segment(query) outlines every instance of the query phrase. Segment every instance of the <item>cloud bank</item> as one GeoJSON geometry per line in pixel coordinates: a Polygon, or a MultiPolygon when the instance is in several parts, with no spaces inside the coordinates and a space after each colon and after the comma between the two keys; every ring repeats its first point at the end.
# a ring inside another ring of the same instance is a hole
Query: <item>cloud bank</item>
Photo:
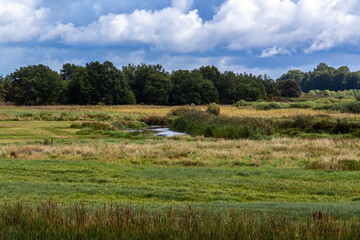
{"type": "MultiPolygon", "coordinates": [[[[359,4],[357,0],[300,0],[296,1],[286,0],[228,0],[223,3],[210,21],[203,21],[199,15],[197,9],[192,9],[193,0],[173,0],[169,6],[158,10],[136,10],[130,13],[110,13],[99,17],[93,22],[87,25],[79,26],[73,23],[49,20],[54,9],[44,7],[44,1],[38,0],[0,0],[0,43],[19,42],[32,40],[39,41],[48,41],[55,40],[70,45],[82,44],[95,46],[114,45],[124,46],[130,43],[137,43],[149,45],[153,48],[173,52],[209,51],[219,46],[233,50],[261,49],[263,57],[269,57],[278,54],[288,54],[295,51],[301,51],[308,53],[329,49],[344,44],[351,44],[355,45],[359,43],[360,31],[358,27],[360,23],[359,4]]],[[[92,1],[93,8],[100,7],[101,1],[92,1]]]]}

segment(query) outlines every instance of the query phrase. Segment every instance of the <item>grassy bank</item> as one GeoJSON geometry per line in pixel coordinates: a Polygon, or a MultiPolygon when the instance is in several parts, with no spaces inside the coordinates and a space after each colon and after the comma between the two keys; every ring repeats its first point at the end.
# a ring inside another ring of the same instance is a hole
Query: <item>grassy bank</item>
{"type": "Polygon", "coordinates": [[[116,206],[97,208],[90,210],[81,205],[68,208],[64,208],[49,202],[34,207],[30,207],[22,204],[0,206],[0,237],[6,239],[74,239],[199,239],[332,239],[358,239],[360,235],[360,222],[356,220],[342,220],[331,214],[321,212],[317,212],[301,220],[292,220],[281,215],[257,215],[250,212],[234,212],[216,213],[210,211],[187,209],[179,211],[172,209],[156,214],[149,213],[145,210],[135,211],[131,208],[123,208],[116,206]]]}
{"type": "Polygon", "coordinates": [[[336,135],[347,134],[354,137],[360,136],[360,121],[356,120],[349,120],[345,118],[339,118],[335,119],[327,115],[319,115],[315,116],[307,115],[300,115],[278,118],[244,117],[230,117],[225,115],[217,116],[200,110],[195,108],[187,108],[178,108],[174,113],[177,117],[170,123],[170,128],[174,130],[186,132],[194,136],[201,136],[218,138],[237,139],[262,139],[271,136],[292,136],[317,137],[325,134],[330,135],[336,135]]]}

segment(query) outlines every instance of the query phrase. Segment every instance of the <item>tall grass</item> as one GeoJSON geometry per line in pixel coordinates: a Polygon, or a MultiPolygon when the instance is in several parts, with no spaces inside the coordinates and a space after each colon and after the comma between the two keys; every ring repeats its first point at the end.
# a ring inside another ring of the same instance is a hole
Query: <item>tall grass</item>
{"type": "Polygon", "coordinates": [[[337,103],[330,105],[321,105],[314,108],[316,110],[327,110],[338,111],[344,113],[354,113],[359,114],[360,112],[360,101],[352,101],[348,102],[345,102],[337,103]]]}
{"type": "Polygon", "coordinates": [[[272,120],[263,118],[256,118],[255,122],[253,118],[238,118],[234,117],[218,116],[197,110],[184,110],[176,112],[178,115],[169,126],[171,129],[188,133],[192,135],[204,135],[205,137],[209,137],[233,139],[246,138],[254,139],[263,136],[267,136],[273,134],[274,123],[272,120]]]}
{"type": "Polygon", "coordinates": [[[356,121],[349,121],[346,119],[333,119],[327,116],[316,116],[318,117],[303,115],[293,116],[281,119],[271,118],[241,117],[215,116],[205,112],[195,109],[184,109],[181,111],[177,111],[177,116],[169,126],[171,129],[185,132],[191,135],[197,136],[202,135],[206,137],[210,137],[232,139],[257,139],[266,137],[274,134],[281,135],[292,135],[317,133],[322,134],[351,134],[356,137],[360,136],[360,122],[356,121]]]}
{"type": "Polygon", "coordinates": [[[240,212],[230,211],[226,213],[207,212],[188,208],[184,210],[170,209],[160,213],[151,214],[144,210],[135,210],[131,208],[124,208],[117,206],[107,206],[89,209],[82,205],[65,208],[53,203],[47,202],[34,207],[29,206],[21,203],[4,205],[0,207],[0,239],[7,239],[287,239],[360,239],[360,222],[353,220],[338,219],[331,214],[319,212],[312,214],[302,221],[291,220],[279,214],[269,215],[255,215],[250,212],[240,212]]]}

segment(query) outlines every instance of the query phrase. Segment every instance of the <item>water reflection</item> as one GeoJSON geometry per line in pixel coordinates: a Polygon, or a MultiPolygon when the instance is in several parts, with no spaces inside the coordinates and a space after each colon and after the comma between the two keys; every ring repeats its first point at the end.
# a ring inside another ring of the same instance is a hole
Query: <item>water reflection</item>
{"type": "Polygon", "coordinates": [[[166,127],[160,126],[150,126],[146,129],[148,130],[155,133],[155,135],[160,136],[167,137],[180,136],[184,136],[188,134],[184,133],[173,131],[166,127]]]}
{"type": "Polygon", "coordinates": [[[139,131],[147,130],[154,133],[157,136],[167,137],[180,136],[185,136],[188,134],[184,133],[178,132],[170,130],[168,127],[162,126],[149,126],[149,127],[142,129],[144,130],[139,130],[129,129],[128,132],[132,132],[139,131]]]}

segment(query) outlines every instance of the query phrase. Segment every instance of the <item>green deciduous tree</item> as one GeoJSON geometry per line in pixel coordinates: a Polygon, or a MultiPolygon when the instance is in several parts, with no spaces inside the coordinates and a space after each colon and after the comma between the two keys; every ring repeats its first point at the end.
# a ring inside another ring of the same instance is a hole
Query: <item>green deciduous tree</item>
{"type": "Polygon", "coordinates": [[[290,79],[288,80],[284,80],[277,82],[277,85],[279,90],[282,97],[295,98],[297,98],[301,96],[301,89],[299,85],[295,80],[290,79]]]}
{"type": "Polygon", "coordinates": [[[77,69],[72,75],[69,81],[68,88],[68,101],[70,104],[87,105],[92,103],[92,97],[91,95],[92,91],[92,87],[89,80],[89,76],[85,67],[78,67],[77,69]]]}
{"type": "Polygon", "coordinates": [[[33,66],[22,67],[10,75],[10,79],[12,83],[13,98],[14,102],[18,105],[40,105],[63,104],[67,102],[66,97],[66,83],[57,72],[53,71],[48,67],[43,65],[31,65],[33,66]]]}
{"type": "Polygon", "coordinates": [[[88,79],[91,87],[91,98],[93,104],[102,103],[107,105],[128,104],[135,104],[135,98],[133,92],[131,91],[126,78],[123,73],[119,70],[110,62],[98,63],[100,62],[92,62],[87,64],[86,65],[86,71],[88,75],[88,79]]]}
{"type": "Polygon", "coordinates": [[[171,83],[169,74],[165,71],[161,65],[147,65],[143,64],[135,66],[136,65],[129,64],[128,66],[124,66],[123,71],[127,78],[130,86],[136,97],[138,103],[150,104],[161,105],[168,104],[168,101],[171,90],[171,83]]]}
{"type": "Polygon", "coordinates": [[[194,104],[198,105],[203,104],[208,104],[214,102],[218,102],[219,95],[217,90],[212,82],[203,78],[201,73],[197,71],[191,72],[187,70],[180,70],[174,71],[171,75],[171,79],[173,88],[171,94],[171,103],[175,105],[194,104]]]}

